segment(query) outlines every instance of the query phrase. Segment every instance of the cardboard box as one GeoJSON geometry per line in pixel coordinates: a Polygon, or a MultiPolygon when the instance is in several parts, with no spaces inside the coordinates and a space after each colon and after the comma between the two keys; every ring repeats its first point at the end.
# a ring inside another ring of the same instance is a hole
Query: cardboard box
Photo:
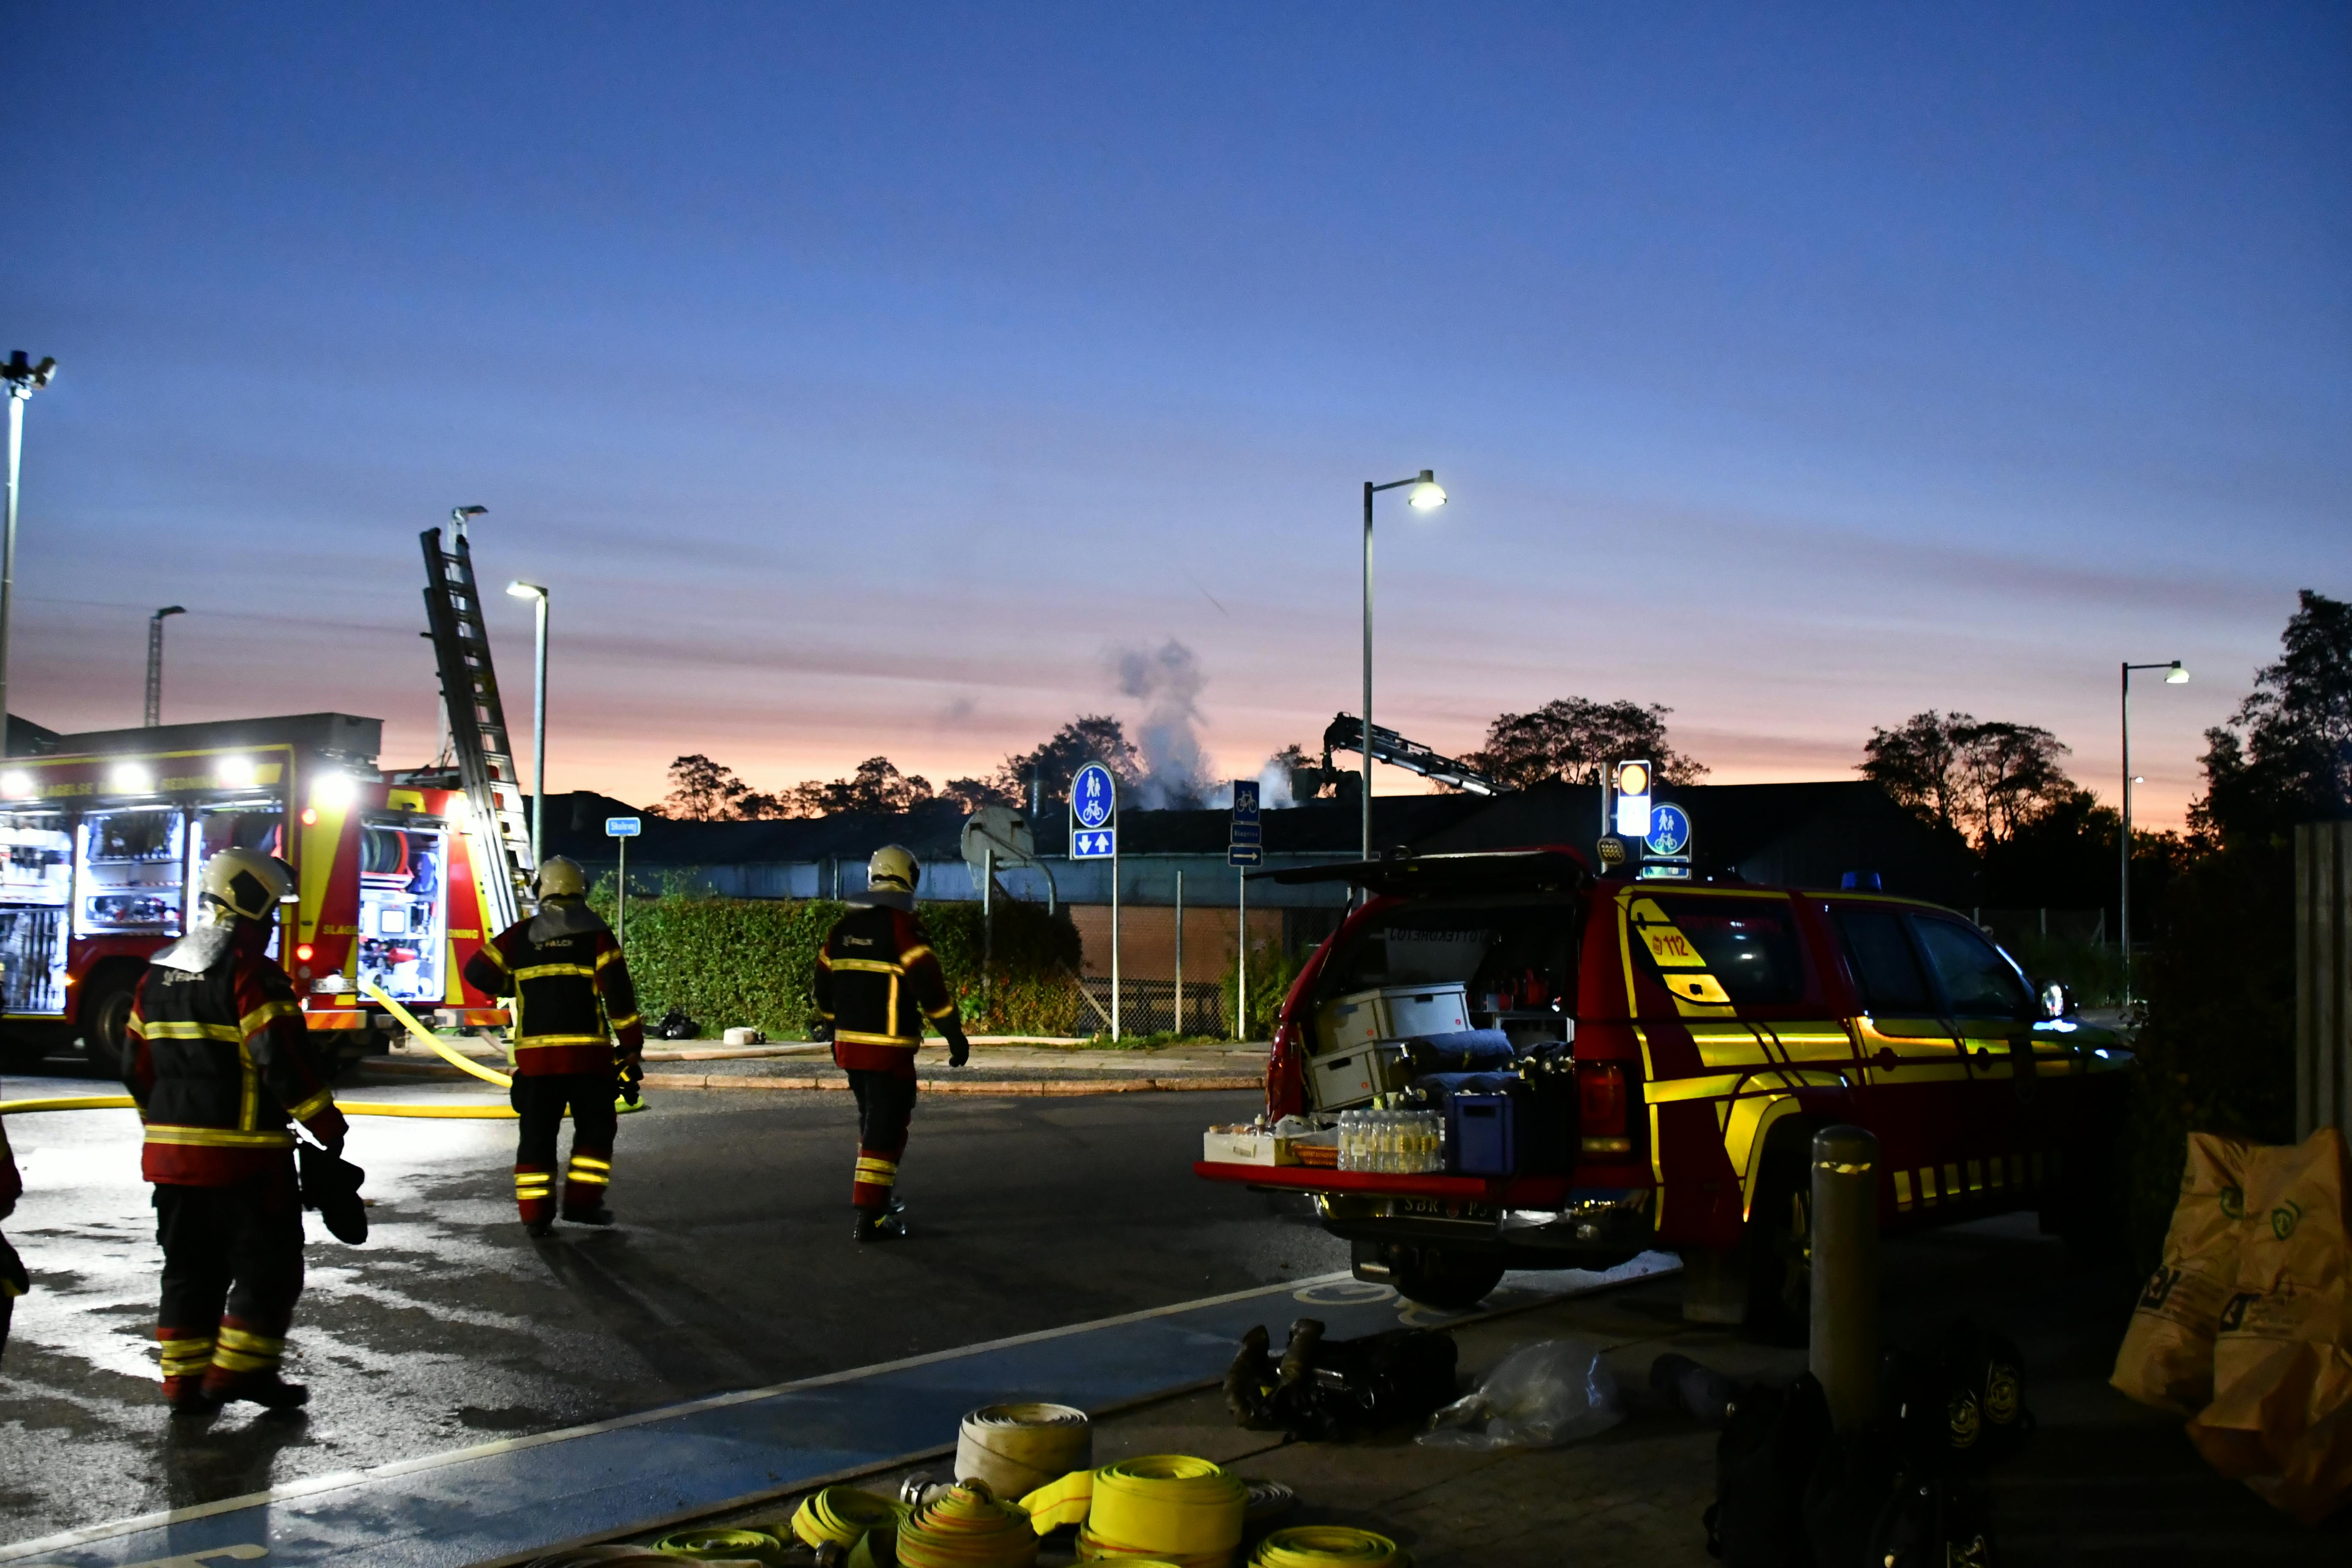
{"type": "Polygon", "coordinates": [[[1385,1041],[1465,1031],[1469,1027],[1466,988],[1459,984],[1377,988],[1342,995],[1324,1005],[1318,1016],[1321,1055],[1385,1041]]]}
{"type": "Polygon", "coordinates": [[[1292,1164],[1297,1163],[1283,1140],[1276,1138],[1272,1132],[1261,1130],[1228,1131],[1212,1128],[1205,1132],[1202,1159],[1209,1163],[1272,1166],[1292,1164]]]}
{"type": "Polygon", "coordinates": [[[1366,1103],[1376,1095],[1405,1088],[1411,1077],[1402,1044],[1380,1043],[1312,1058],[1306,1063],[1307,1089],[1314,1110],[1333,1111],[1366,1103]]]}

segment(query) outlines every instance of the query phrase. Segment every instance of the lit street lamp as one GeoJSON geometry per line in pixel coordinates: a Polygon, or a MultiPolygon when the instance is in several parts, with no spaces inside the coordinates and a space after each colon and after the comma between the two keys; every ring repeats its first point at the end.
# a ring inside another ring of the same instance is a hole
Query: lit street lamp
{"type": "Polygon", "coordinates": [[[143,721],[145,727],[160,727],[163,648],[163,622],[166,617],[186,614],[184,606],[173,605],[160,608],[151,616],[143,721]]]}
{"type": "Polygon", "coordinates": [[[2165,663],[2121,664],[2121,712],[2122,771],[2119,921],[2119,937],[2123,965],[2123,1005],[2128,1007],[2132,1002],[2129,875],[2130,855],[2132,786],[2137,781],[2131,771],[2129,742],[2129,676],[2135,670],[2165,669],[2165,684],[2185,684],[2191,678],[2180,660],[2175,659],[2165,663]]]}
{"type": "Polygon", "coordinates": [[[530,847],[534,871],[544,862],[542,853],[545,789],[546,692],[548,638],[549,594],[546,587],[516,580],[507,586],[509,595],[535,601],[536,626],[534,690],[534,774],[530,847]]]}
{"type": "Polygon", "coordinates": [[[18,350],[0,370],[0,378],[5,381],[8,404],[5,540],[0,542],[0,754],[5,754],[5,717],[8,710],[7,660],[17,527],[23,411],[33,392],[47,386],[58,366],[54,357],[45,357],[36,364],[29,362],[27,353],[18,350]]]}
{"type": "Polygon", "coordinates": [[[1362,593],[1362,747],[1361,854],[1365,860],[1372,859],[1372,777],[1373,752],[1372,685],[1373,661],[1373,498],[1378,492],[1410,486],[1408,503],[1417,510],[1431,510],[1446,503],[1446,492],[1434,481],[1433,470],[1425,469],[1412,479],[1381,484],[1366,481],[1363,488],[1362,593]]]}

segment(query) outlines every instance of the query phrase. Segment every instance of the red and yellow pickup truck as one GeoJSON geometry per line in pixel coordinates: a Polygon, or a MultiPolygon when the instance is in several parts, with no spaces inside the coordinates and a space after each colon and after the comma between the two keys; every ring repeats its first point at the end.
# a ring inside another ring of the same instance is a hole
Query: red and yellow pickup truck
{"type": "MultiPolygon", "coordinates": [[[[2114,1032],[2067,1016],[2062,987],[2039,994],[2014,961],[1968,919],[1938,906],[1874,892],[1596,878],[1573,849],[1539,849],[1411,857],[1270,874],[1275,880],[1349,880],[1365,897],[1304,967],[1287,997],[1273,1045],[1266,1090],[1268,1124],[1329,1124],[1347,1097],[1318,1066],[1354,1042],[1332,1037],[1343,1017],[1360,1037],[1358,999],[1422,990],[1460,995],[1469,1028],[1507,1039],[1528,1121],[1549,1121],[1549,1136],[1522,1136],[1517,1165],[1507,1173],[1384,1171],[1202,1160],[1200,1177],[1310,1194],[1327,1230],[1351,1242],[1357,1273],[1432,1306],[1465,1306],[1490,1291],[1507,1268],[1605,1268],[1652,1247],[1676,1251],[1732,1290],[1734,1317],[1786,1327],[1801,1321],[1808,1297],[1808,1148],[1814,1131],[1841,1122],[1866,1127],[1879,1138],[1881,1225],[1890,1233],[2038,1207],[2045,1228],[2072,1236],[2105,1225],[2131,1052],[2114,1032]]],[[[1399,1054],[1387,1081],[1407,1103],[1416,1100],[1399,1054]]]]}

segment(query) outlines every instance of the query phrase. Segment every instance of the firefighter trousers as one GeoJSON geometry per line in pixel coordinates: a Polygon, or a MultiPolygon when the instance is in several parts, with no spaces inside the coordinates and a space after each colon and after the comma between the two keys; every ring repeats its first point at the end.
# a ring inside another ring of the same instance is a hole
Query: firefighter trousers
{"type": "Polygon", "coordinates": [[[304,1282],[304,1236],[294,1163],[289,1155],[280,1172],[228,1186],[155,1185],[152,1199],[163,1263],[157,1335],[166,1391],[200,1380],[214,1394],[277,1377],[290,1319],[304,1282]]]}
{"type": "Polygon", "coordinates": [[[853,1188],[853,1206],[863,1209],[886,1209],[892,1199],[898,1163],[906,1147],[918,1085],[910,1071],[850,1068],[846,1072],[859,1111],[859,1150],[853,1188]]]}
{"type": "Polygon", "coordinates": [[[617,1123],[615,1076],[608,1073],[519,1075],[513,1079],[509,1100],[520,1119],[515,1176],[519,1216],[528,1225],[553,1218],[558,1135],[568,1107],[573,1121],[572,1153],[564,1176],[562,1208],[566,1215],[590,1213],[603,1206],[609,1182],[617,1123]]]}

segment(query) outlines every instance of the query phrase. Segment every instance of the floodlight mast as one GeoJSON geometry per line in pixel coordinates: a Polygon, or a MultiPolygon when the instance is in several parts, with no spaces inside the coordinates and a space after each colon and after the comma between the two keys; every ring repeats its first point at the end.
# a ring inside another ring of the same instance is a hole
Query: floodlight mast
{"type": "Polygon", "coordinates": [[[0,537],[0,755],[5,755],[5,716],[9,709],[7,658],[13,602],[24,406],[34,392],[47,387],[57,371],[55,357],[46,357],[34,364],[26,352],[18,349],[0,369],[0,380],[5,380],[7,397],[7,442],[5,484],[5,537],[0,537]]]}

